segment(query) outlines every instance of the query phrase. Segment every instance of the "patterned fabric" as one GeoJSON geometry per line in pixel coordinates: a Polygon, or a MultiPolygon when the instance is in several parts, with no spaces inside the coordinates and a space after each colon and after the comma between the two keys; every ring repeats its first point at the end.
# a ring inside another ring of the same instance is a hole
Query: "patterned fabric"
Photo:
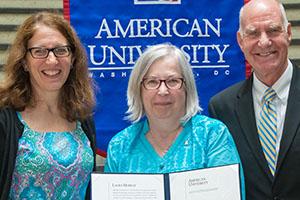
{"type": "Polygon", "coordinates": [[[276,96],[275,92],[272,88],[268,88],[265,92],[264,97],[264,104],[263,104],[259,122],[258,125],[258,132],[263,151],[269,166],[271,172],[274,177],[274,175],[276,167],[276,159],[277,155],[276,150],[276,142],[277,136],[276,138],[277,126],[277,116],[276,109],[272,101],[276,96]]]}
{"type": "Polygon", "coordinates": [[[23,134],[19,141],[18,151],[15,168],[13,175],[12,184],[10,194],[10,199],[33,199],[37,200],[52,199],[58,200],[84,199],[87,187],[90,180],[90,175],[93,169],[93,154],[89,141],[81,127],[81,123],[77,121],[76,130],[69,132],[45,132],[41,133],[30,129],[23,119],[22,121],[20,113],[17,114],[25,127],[23,134]]]}
{"type": "MultiPolygon", "coordinates": [[[[188,170],[225,165],[228,164],[241,163],[236,147],[230,133],[225,125],[219,121],[207,117],[202,115],[196,115],[184,125],[182,131],[175,140],[166,154],[162,157],[159,156],[147,139],[145,135],[149,129],[148,122],[147,120],[134,124],[117,134],[109,143],[105,168],[105,172],[126,173],[165,173],[188,170]]],[[[245,199],[244,184],[244,177],[241,167],[241,183],[242,199],[245,199]]]]}

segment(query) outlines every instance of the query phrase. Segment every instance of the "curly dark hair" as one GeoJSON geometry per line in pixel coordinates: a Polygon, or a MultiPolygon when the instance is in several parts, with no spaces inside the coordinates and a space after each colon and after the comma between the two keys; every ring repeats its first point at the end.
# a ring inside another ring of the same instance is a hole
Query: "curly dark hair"
{"type": "Polygon", "coordinates": [[[16,37],[10,48],[6,64],[4,66],[4,80],[0,87],[0,107],[11,107],[17,111],[22,111],[29,106],[33,107],[36,105],[36,101],[34,97],[29,75],[24,69],[24,62],[27,51],[28,42],[33,36],[39,25],[44,25],[59,31],[66,39],[71,48],[73,62],[73,66],[67,79],[61,90],[59,97],[59,104],[62,116],[71,122],[78,120],[82,120],[92,115],[93,109],[95,104],[95,100],[93,88],[93,81],[89,76],[87,59],[85,50],[80,41],[76,33],[67,21],[61,16],[54,13],[44,12],[40,12],[28,17],[19,28],[16,34],[16,37]]]}

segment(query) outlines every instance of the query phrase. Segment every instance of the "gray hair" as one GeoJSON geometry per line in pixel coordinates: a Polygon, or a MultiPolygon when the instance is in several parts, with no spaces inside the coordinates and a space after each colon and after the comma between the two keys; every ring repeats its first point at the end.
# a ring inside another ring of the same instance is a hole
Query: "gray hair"
{"type": "Polygon", "coordinates": [[[128,116],[124,117],[132,122],[138,122],[141,118],[145,116],[145,112],[141,96],[141,84],[144,77],[153,63],[158,60],[168,56],[172,56],[176,59],[178,59],[179,66],[184,80],[186,92],[186,106],[185,115],[181,118],[181,122],[184,123],[187,121],[198,112],[201,111],[199,104],[198,96],[193,72],[189,63],[184,55],[182,51],[175,46],[169,43],[160,44],[148,47],[140,57],[138,58],[130,75],[127,92],[127,99],[128,109],[126,113],[128,116]]]}
{"type": "MultiPolygon", "coordinates": [[[[274,0],[279,4],[280,11],[282,18],[282,20],[285,31],[287,31],[288,23],[289,23],[287,17],[283,4],[279,1],[278,0],[274,0]]],[[[247,4],[246,4],[240,9],[239,16],[239,28],[238,32],[242,34],[244,30],[243,31],[242,22],[243,17],[244,9],[247,4]]]]}

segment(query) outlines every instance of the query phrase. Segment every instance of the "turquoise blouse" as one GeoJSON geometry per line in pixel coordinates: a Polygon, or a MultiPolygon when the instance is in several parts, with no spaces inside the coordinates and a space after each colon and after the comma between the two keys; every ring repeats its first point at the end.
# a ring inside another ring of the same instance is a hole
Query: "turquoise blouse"
{"type": "Polygon", "coordinates": [[[69,132],[37,132],[31,129],[22,118],[19,112],[18,116],[24,125],[24,130],[22,136],[19,141],[18,150],[15,167],[12,180],[12,184],[10,192],[10,199],[33,199],[37,200],[54,199],[66,200],[73,199],[85,199],[86,190],[90,179],[90,175],[93,169],[93,161],[94,163],[93,153],[88,139],[81,127],[81,123],[77,121],[76,130],[69,132]]]}
{"type": "MultiPolygon", "coordinates": [[[[134,124],[123,130],[113,137],[108,146],[107,157],[104,172],[125,173],[165,173],[188,170],[210,167],[220,166],[230,164],[241,163],[234,141],[226,126],[220,121],[201,115],[196,115],[183,125],[183,129],[164,156],[160,157],[145,136],[149,129],[148,121],[146,120],[134,124]]],[[[244,178],[241,166],[241,187],[243,199],[245,194],[244,187],[244,178]]]]}

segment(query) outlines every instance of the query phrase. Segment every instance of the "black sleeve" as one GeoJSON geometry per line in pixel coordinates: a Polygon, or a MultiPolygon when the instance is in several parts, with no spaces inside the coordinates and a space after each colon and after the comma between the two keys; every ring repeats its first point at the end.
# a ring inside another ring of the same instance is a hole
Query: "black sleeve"
{"type": "MultiPolygon", "coordinates": [[[[95,125],[93,117],[89,117],[89,118],[83,121],[82,122],[82,127],[89,140],[91,144],[91,147],[94,153],[94,157],[95,157],[96,151],[96,134],[95,125]]],[[[96,165],[95,165],[96,163],[94,162],[94,169],[96,165]]]]}
{"type": "Polygon", "coordinates": [[[209,116],[213,118],[217,118],[217,116],[215,108],[212,101],[210,101],[208,107],[209,116]]]}
{"type": "MultiPolygon", "coordinates": [[[[82,122],[82,127],[88,138],[90,142],[92,150],[93,150],[94,158],[94,171],[96,168],[96,134],[94,121],[92,117],[90,117],[82,122]]],[[[87,188],[85,200],[89,200],[91,197],[91,182],[90,182],[87,188]]]]}
{"type": "Polygon", "coordinates": [[[6,107],[5,109],[0,109],[0,200],[7,200],[10,191],[12,175],[14,170],[15,162],[18,149],[18,142],[21,135],[24,127],[20,121],[19,121],[15,111],[6,107]]]}

